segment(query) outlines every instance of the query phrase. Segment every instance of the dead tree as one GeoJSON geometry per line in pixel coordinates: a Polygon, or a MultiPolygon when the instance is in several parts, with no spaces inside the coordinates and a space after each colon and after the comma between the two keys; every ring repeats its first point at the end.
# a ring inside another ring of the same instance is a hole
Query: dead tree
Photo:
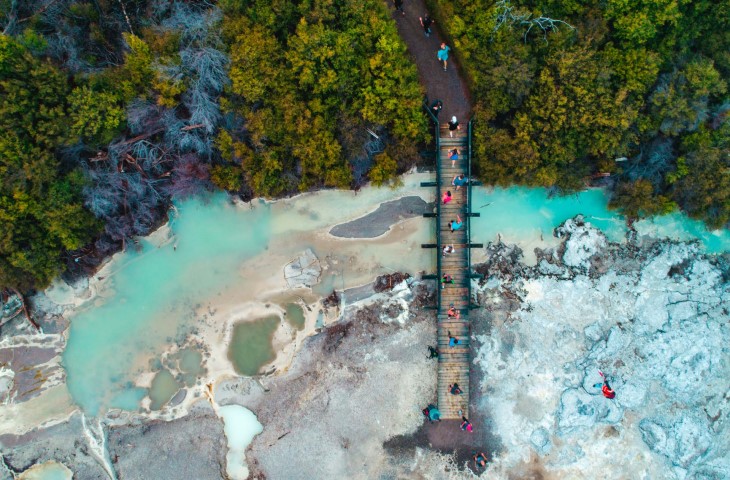
{"type": "Polygon", "coordinates": [[[559,25],[565,26],[571,30],[575,30],[575,28],[563,20],[553,19],[545,16],[533,17],[532,13],[517,10],[511,4],[509,0],[501,0],[496,4],[497,14],[496,23],[493,31],[495,32],[505,25],[511,26],[518,25],[526,27],[523,38],[525,43],[527,42],[527,36],[535,25],[543,31],[543,38],[547,44],[547,33],[551,31],[559,31],[559,25]]]}
{"type": "Polygon", "coordinates": [[[25,300],[23,296],[16,288],[10,287],[13,292],[18,298],[20,300],[23,312],[25,316],[28,321],[36,330],[36,331],[41,332],[41,328],[32,318],[29,313],[25,300]]]}

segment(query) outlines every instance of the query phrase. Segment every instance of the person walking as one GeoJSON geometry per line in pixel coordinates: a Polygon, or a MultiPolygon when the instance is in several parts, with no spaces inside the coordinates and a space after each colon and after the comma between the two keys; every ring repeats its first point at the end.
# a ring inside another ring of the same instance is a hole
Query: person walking
{"type": "Polygon", "coordinates": [[[428,359],[438,358],[439,354],[439,352],[438,348],[428,345],[427,347],[429,351],[429,354],[427,358],[428,359]]]}
{"type": "Polygon", "coordinates": [[[437,53],[437,57],[439,61],[443,62],[443,70],[447,72],[447,68],[448,54],[451,48],[444,43],[441,43],[441,45],[440,49],[437,53]]]}
{"type": "Polygon", "coordinates": [[[442,197],[442,201],[444,205],[448,203],[452,200],[452,196],[451,191],[446,191],[442,197]]]}
{"type": "Polygon", "coordinates": [[[452,276],[446,273],[442,276],[441,281],[441,288],[444,289],[446,284],[454,284],[454,280],[452,276]]]}
{"type": "Polygon", "coordinates": [[[455,231],[460,229],[463,225],[463,224],[462,220],[458,214],[457,215],[457,220],[452,220],[450,223],[450,229],[451,233],[455,232],[455,231]]]}
{"type": "Polygon", "coordinates": [[[449,133],[451,138],[453,138],[454,131],[460,130],[460,125],[458,121],[456,116],[452,116],[452,118],[448,123],[449,133]]]}
{"type": "Polygon", "coordinates": [[[443,105],[442,101],[437,99],[433,102],[431,106],[431,110],[436,117],[438,118],[439,114],[443,107],[443,105]]]}
{"type": "Polygon", "coordinates": [[[478,455],[476,452],[472,452],[473,454],[473,458],[476,470],[480,467],[485,468],[486,466],[487,461],[487,457],[485,453],[481,451],[478,455]]]}
{"type": "Polygon", "coordinates": [[[428,13],[426,13],[421,17],[419,17],[419,20],[424,30],[425,35],[426,37],[430,37],[431,33],[431,26],[434,22],[434,20],[429,17],[428,13]]]}
{"type": "Polygon", "coordinates": [[[469,181],[465,176],[464,174],[458,174],[460,175],[456,175],[452,181],[452,185],[456,187],[456,191],[457,191],[461,188],[459,187],[466,186],[469,182],[469,181]]]}
{"type": "Polygon", "coordinates": [[[458,161],[460,152],[456,147],[448,152],[448,157],[452,162],[452,168],[456,166],[455,165],[456,161],[458,161]]]}
{"type": "Polygon", "coordinates": [[[421,411],[429,420],[432,424],[435,421],[440,421],[440,412],[436,406],[430,403],[426,408],[421,411]]]}
{"type": "Polygon", "coordinates": [[[459,340],[451,335],[449,330],[448,335],[449,343],[449,347],[452,348],[456,347],[459,343],[459,340]]]}
{"type": "Polygon", "coordinates": [[[453,395],[460,395],[463,393],[458,384],[459,383],[455,383],[451,385],[449,385],[450,393],[453,395]]]}
{"type": "Polygon", "coordinates": [[[449,254],[453,253],[455,250],[455,249],[452,243],[451,245],[447,245],[443,247],[442,252],[442,256],[445,257],[449,254]]]}
{"type": "Polygon", "coordinates": [[[462,415],[462,422],[460,426],[463,431],[472,432],[473,432],[473,427],[471,423],[466,417],[462,415]]]}
{"type": "Polygon", "coordinates": [[[403,14],[401,15],[405,15],[405,13],[403,7],[403,0],[393,0],[393,3],[395,7],[396,11],[399,11],[403,14]]]}

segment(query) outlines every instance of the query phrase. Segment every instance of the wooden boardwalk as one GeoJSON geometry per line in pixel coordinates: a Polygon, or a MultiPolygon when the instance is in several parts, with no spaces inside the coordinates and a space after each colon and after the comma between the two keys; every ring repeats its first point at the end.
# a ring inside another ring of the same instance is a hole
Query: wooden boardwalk
{"type": "Polygon", "coordinates": [[[457,189],[451,184],[455,176],[462,173],[468,177],[471,173],[470,126],[454,132],[451,138],[447,125],[439,125],[436,144],[438,151],[437,178],[435,182],[425,182],[423,186],[436,186],[438,206],[434,215],[437,224],[436,243],[423,246],[434,249],[436,256],[436,273],[423,277],[435,279],[439,284],[437,304],[439,361],[438,366],[438,406],[443,419],[460,419],[462,415],[468,417],[469,402],[470,340],[469,312],[471,305],[470,280],[476,276],[471,273],[469,249],[480,245],[470,243],[470,218],[474,216],[470,211],[470,185],[457,189]],[[462,227],[452,232],[449,224],[458,218],[462,220],[462,227]],[[457,382],[463,394],[451,395],[450,386],[457,382]],[[459,149],[458,161],[449,160],[449,151],[459,149]],[[443,246],[454,245],[454,253],[443,255],[443,246]],[[449,190],[453,199],[444,205],[443,194],[449,190]],[[459,318],[449,317],[448,312],[452,307],[459,312],[459,318]],[[449,275],[454,283],[442,283],[443,275],[449,275]],[[450,346],[450,336],[459,341],[455,346],[450,346]]]}

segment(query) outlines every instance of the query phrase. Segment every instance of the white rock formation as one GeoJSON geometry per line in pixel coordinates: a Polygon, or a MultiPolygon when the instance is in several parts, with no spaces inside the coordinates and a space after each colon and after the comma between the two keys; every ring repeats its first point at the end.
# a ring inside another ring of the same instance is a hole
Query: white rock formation
{"type": "Polygon", "coordinates": [[[284,275],[289,288],[310,288],[318,283],[322,270],[319,260],[311,249],[307,249],[295,259],[286,265],[284,269],[284,275]]]}
{"type": "MultiPolygon", "coordinates": [[[[484,397],[481,407],[493,419],[497,435],[501,436],[504,448],[491,468],[491,478],[506,478],[534,455],[545,470],[557,478],[583,478],[604,471],[614,478],[730,479],[730,429],[728,418],[730,411],[730,343],[728,267],[721,260],[703,256],[696,245],[668,243],[639,248],[608,245],[601,232],[569,220],[559,231],[568,237],[562,248],[562,265],[568,266],[570,276],[541,263],[522,279],[500,284],[522,300],[521,307],[507,315],[494,314],[490,334],[478,338],[483,344],[474,361],[486,372],[480,384],[484,397]],[[599,369],[606,373],[617,396],[612,401],[601,396],[599,369]],[[598,257],[603,264],[603,274],[587,274],[598,257]]],[[[482,298],[495,297],[486,287],[482,298]]]]}

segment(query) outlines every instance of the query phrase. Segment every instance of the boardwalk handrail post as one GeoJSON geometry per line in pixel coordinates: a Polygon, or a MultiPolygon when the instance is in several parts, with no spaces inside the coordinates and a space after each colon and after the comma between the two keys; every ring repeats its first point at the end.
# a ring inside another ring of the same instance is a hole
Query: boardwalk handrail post
{"type": "MultiPolygon", "coordinates": [[[[427,112],[431,120],[434,124],[434,133],[436,160],[436,184],[437,194],[436,198],[437,212],[437,221],[435,222],[437,251],[437,278],[440,279],[442,275],[441,270],[442,267],[441,262],[442,257],[441,252],[442,247],[440,226],[441,218],[441,204],[440,200],[441,196],[440,156],[440,135],[438,119],[428,104],[427,96],[423,102],[423,107],[427,112]]],[[[441,305],[441,300],[440,295],[437,295],[437,310],[440,311],[441,305]]]]}
{"type": "MultiPolygon", "coordinates": [[[[467,206],[468,212],[472,213],[472,171],[471,167],[472,163],[472,137],[473,119],[470,119],[467,126],[467,137],[468,141],[467,146],[468,157],[467,170],[467,177],[468,181],[467,192],[467,206]]],[[[471,225],[470,215],[466,215],[467,229],[467,245],[471,245],[471,233],[470,229],[471,225]]],[[[471,279],[467,279],[467,292],[469,305],[471,305],[471,279]]],[[[471,248],[467,248],[467,262],[469,273],[471,273],[471,248]]]]}

